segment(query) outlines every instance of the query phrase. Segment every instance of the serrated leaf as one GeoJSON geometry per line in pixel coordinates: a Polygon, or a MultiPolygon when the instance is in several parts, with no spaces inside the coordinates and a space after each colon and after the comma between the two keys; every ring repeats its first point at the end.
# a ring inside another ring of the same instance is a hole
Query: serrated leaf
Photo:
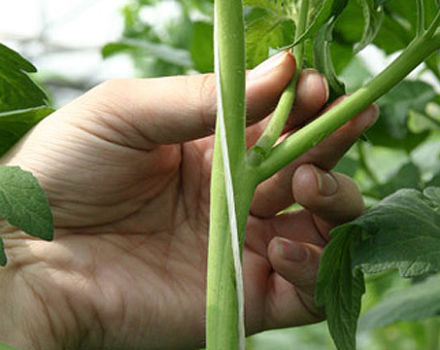
{"type": "Polygon", "coordinates": [[[293,42],[293,22],[289,20],[280,20],[274,16],[266,15],[268,16],[261,17],[247,25],[246,30],[246,51],[247,67],[252,68],[256,66],[268,57],[270,48],[277,48],[287,46],[293,42]]]}
{"type": "Polygon", "coordinates": [[[46,105],[47,98],[45,94],[30,78],[27,73],[31,73],[36,72],[36,68],[16,52],[10,49],[4,45],[0,43],[0,112],[9,111],[16,109],[22,109],[46,105]]]}
{"type": "Polygon", "coordinates": [[[132,50],[141,50],[154,57],[166,62],[180,66],[188,67],[192,67],[193,63],[189,52],[185,50],[176,48],[163,44],[159,44],[143,40],[131,39],[126,39],[119,42],[108,43],[102,48],[101,53],[104,58],[107,58],[113,55],[118,54],[132,50]]]}
{"type": "Polygon", "coordinates": [[[359,319],[359,331],[365,331],[380,328],[382,328],[398,321],[410,321],[419,320],[435,316],[440,314],[440,275],[435,275],[422,282],[392,293],[369,310],[359,319]]]}
{"type": "Polygon", "coordinates": [[[43,106],[34,108],[4,112],[0,113],[0,156],[2,155],[11,147],[33,127],[41,120],[54,111],[48,107],[43,106]]]}
{"type": "Polygon", "coordinates": [[[361,5],[365,23],[363,32],[362,37],[359,43],[355,47],[355,53],[359,52],[373,41],[378,33],[381,27],[383,19],[383,11],[379,10],[375,5],[374,0],[358,0],[359,4],[361,5]]]}
{"type": "Polygon", "coordinates": [[[18,227],[28,234],[50,241],[53,237],[53,226],[52,217],[47,197],[37,180],[31,173],[23,170],[18,167],[0,166],[0,216],[2,217],[12,225],[18,227]]]}
{"type": "Polygon", "coordinates": [[[356,336],[357,320],[360,312],[361,298],[365,290],[365,288],[362,271],[352,269],[352,255],[355,247],[358,243],[360,239],[359,231],[351,230],[342,226],[331,235],[334,237],[325,249],[322,257],[318,275],[316,294],[316,305],[325,307],[328,325],[332,337],[338,350],[356,350],[356,336]]]}
{"type": "Polygon", "coordinates": [[[214,69],[214,59],[213,26],[211,23],[203,22],[194,22],[193,27],[193,32],[192,36],[190,54],[191,52],[191,57],[194,63],[194,68],[198,71],[202,73],[212,72],[214,69]]]}
{"type": "Polygon", "coordinates": [[[440,188],[430,187],[422,193],[416,190],[408,189],[401,190],[383,200],[362,216],[350,224],[354,227],[359,227],[370,236],[357,247],[355,253],[354,264],[362,268],[365,273],[375,273],[390,269],[398,269],[402,277],[412,277],[427,273],[440,271],[440,214],[437,209],[440,203],[435,201],[440,197],[440,188]]]}

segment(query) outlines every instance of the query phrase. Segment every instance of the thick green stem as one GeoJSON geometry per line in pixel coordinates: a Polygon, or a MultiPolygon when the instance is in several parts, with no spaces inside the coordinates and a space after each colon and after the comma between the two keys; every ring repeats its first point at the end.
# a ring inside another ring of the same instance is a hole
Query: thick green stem
{"type": "MultiPolygon", "coordinates": [[[[303,64],[304,48],[304,41],[295,46],[294,50],[297,66],[294,76],[282,94],[278,104],[270,120],[263,133],[256,143],[249,151],[249,163],[256,166],[268,156],[273,146],[279,138],[289,115],[296,97],[296,88],[303,64]]],[[[309,6],[309,0],[303,0],[301,3],[299,19],[295,34],[295,43],[303,34],[307,27],[307,21],[309,6]]]]}
{"type": "MultiPolygon", "coordinates": [[[[209,244],[207,294],[206,346],[208,350],[221,350],[228,349],[235,350],[239,349],[238,314],[238,307],[236,290],[235,273],[231,243],[231,237],[229,229],[228,212],[224,179],[222,153],[217,151],[214,155],[213,164],[211,197],[210,230],[209,244]]],[[[256,186],[256,181],[248,171],[244,170],[241,177],[233,184],[241,190],[236,193],[236,212],[241,246],[242,246],[248,213],[254,190],[256,186]]],[[[220,149],[219,137],[215,149],[220,149]]]]}
{"type": "Polygon", "coordinates": [[[215,64],[217,80],[218,113],[211,185],[211,199],[207,288],[207,314],[206,341],[208,350],[227,349],[235,350],[243,347],[244,333],[241,321],[242,303],[238,303],[238,294],[237,289],[236,270],[234,266],[233,241],[230,234],[236,230],[239,242],[235,261],[240,265],[240,253],[250,204],[255,186],[251,175],[244,169],[246,149],[245,136],[245,63],[244,40],[244,25],[241,0],[217,0],[215,4],[215,64]]]}
{"type": "Polygon", "coordinates": [[[258,169],[260,181],[268,178],[295,159],[317,144],[371,104],[397,84],[437,49],[440,48],[440,36],[437,34],[433,37],[424,36],[413,41],[403,53],[387,68],[379,75],[369,82],[366,86],[362,88],[314,121],[301,129],[274,148],[269,157],[260,165],[258,169]]]}

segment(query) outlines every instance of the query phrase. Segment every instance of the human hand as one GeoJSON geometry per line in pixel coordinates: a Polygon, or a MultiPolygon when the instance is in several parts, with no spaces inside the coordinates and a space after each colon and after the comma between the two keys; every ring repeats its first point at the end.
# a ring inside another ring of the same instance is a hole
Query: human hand
{"type": "MultiPolygon", "coordinates": [[[[55,238],[54,242],[44,242],[15,231],[4,236],[10,263],[0,274],[4,300],[13,300],[17,294],[21,304],[10,304],[4,315],[12,315],[16,328],[0,328],[0,339],[23,349],[106,348],[190,349],[203,346],[205,294],[206,254],[209,212],[209,188],[215,114],[215,81],[212,74],[144,80],[136,79],[110,81],[94,89],[44,120],[2,159],[2,164],[19,166],[34,173],[48,194],[54,218],[55,238]]],[[[244,252],[244,268],[247,330],[249,334],[266,329],[305,324],[322,319],[322,313],[314,306],[313,295],[320,254],[332,227],[355,217],[363,211],[362,199],[354,183],[343,175],[327,173],[377,115],[375,108],[370,108],[258,188],[251,209],[244,252]],[[294,201],[307,208],[294,213],[275,215],[294,201]]],[[[261,132],[266,117],[274,107],[281,92],[295,71],[294,59],[289,55],[280,55],[247,76],[247,112],[249,123],[248,140],[251,144],[261,132]]],[[[303,72],[299,85],[297,100],[287,133],[316,116],[324,105],[328,94],[321,76],[313,70],[303,72]]]]}

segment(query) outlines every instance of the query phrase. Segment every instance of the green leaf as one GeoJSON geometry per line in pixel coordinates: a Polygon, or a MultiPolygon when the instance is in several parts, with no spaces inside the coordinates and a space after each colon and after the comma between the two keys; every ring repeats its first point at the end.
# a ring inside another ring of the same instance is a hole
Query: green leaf
{"type": "Polygon", "coordinates": [[[214,57],[213,50],[214,52],[213,33],[213,26],[211,23],[203,22],[195,22],[193,25],[193,33],[191,43],[191,47],[190,51],[192,60],[193,60],[195,69],[202,73],[212,72],[214,69],[214,57]]]}
{"type": "Polygon", "coordinates": [[[119,42],[108,43],[101,49],[102,57],[107,58],[113,55],[134,50],[141,50],[154,57],[175,65],[187,67],[193,67],[193,62],[188,51],[182,49],[178,49],[167,45],[154,43],[143,40],[131,39],[125,39],[119,42]]]}
{"type": "Polygon", "coordinates": [[[358,0],[362,8],[365,24],[362,37],[359,43],[355,47],[355,53],[359,52],[374,40],[382,24],[383,18],[383,12],[376,8],[373,0],[358,0]]]}
{"type": "Polygon", "coordinates": [[[296,5],[297,0],[243,0],[243,6],[251,6],[261,8],[266,10],[274,15],[278,17],[289,17],[293,20],[292,15],[293,9],[296,5]]]}
{"type": "Polygon", "coordinates": [[[429,132],[417,134],[412,133],[408,128],[408,123],[409,111],[412,110],[423,113],[426,107],[427,103],[434,99],[436,95],[434,88],[430,85],[424,82],[418,81],[411,81],[405,80],[378,101],[381,116],[378,121],[367,133],[369,140],[374,144],[394,148],[403,148],[408,151],[410,151],[428,136],[429,132]]]}
{"type": "Polygon", "coordinates": [[[377,8],[382,6],[391,0],[374,0],[374,7],[377,8]]]}
{"type": "Polygon", "coordinates": [[[12,225],[18,227],[28,234],[50,241],[53,237],[53,222],[48,200],[44,191],[39,184],[37,180],[30,172],[24,171],[18,167],[0,166],[0,215],[12,225]]]}
{"type": "Polygon", "coordinates": [[[42,106],[44,107],[39,107],[21,110],[15,110],[13,111],[0,113],[0,156],[6,152],[11,147],[33,127],[41,120],[54,111],[52,108],[42,106]]]}
{"type": "Polygon", "coordinates": [[[348,0],[320,0],[318,1],[316,0],[311,3],[308,19],[308,24],[304,34],[300,36],[294,44],[295,45],[306,39],[311,37],[320,30],[320,29],[332,16],[334,20],[343,10],[348,4],[348,0]]]}
{"type": "Polygon", "coordinates": [[[27,73],[36,72],[36,68],[16,52],[0,43],[0,112],[35,107],[45,105],[47,98],[45,94],[30,78],[27,73]]]}
{"type": "MultiPolygon", "coordinates": [[[[412,40],[416,36],[417,20],[417,12],[416,1],[398,0],[382,1],[385,5],[384,9],[385,17],[381,29],[373,43],[383,50],[388,54],[404,49],[412,40]]],[[[437,6],[434,0],[424,0],[425,14],[425,23],[429,25],[437,12],[437,6]]]]}
{"type": "Polygon", "coordinates": [[[247,67],[252,68],[256,66],[268,57],[270,48],[274,48],[274,49],[290,45],[293,41],[293,37],[294,31],[293,22],[289,20],[281,20],[274,16],[270,15],[266,15],[255,20],[248,24],[246,28],[246,49],[247,67]]]}
{"type": "Polygon", "coordinates": [[[347,227],[342,226],[332,232],[333,238],[324,251],[321,261],[318,275],[316,295],[316,305],[325,307],[330,332],[336,345],[339,350],[355,350],[356,346],[356,336],[357,321],[360,311],[361,301],[361,297],[365,290],[363,275],[359,270],[353,270],[352,265],[352,254],[361,237],[359,231],[351,230],[347,227]]]}
{"type": "Polygon", "coordinates": [[[359,331],[365,331],[384,327],[398,321],[413,321],[428,318],[440,314],[440,276],[436,275],[429,278],[422,282],[392,293],[369,310],[359,319],[359,331]]]}
{"type": "Polygon", "coordinates": [[[411,277],[433,272],[440,271],[440,213],[438,209],[440,202],[440,188],[431,187],[422,192],[411,189],[403,189],[388,197],[376,205],[368,212],[350,224],[353,227],[361,228],[363,232],[371,235],[356,248],[354,261],[355,265],[361,267],[365,273],[375,273],[390,269],[398,269],[402,277],[411,277]]]}
{"type": "Polygon", "coordinates": [[[391,177],[389,181],[383,184],[381,184],[373,188],[373,191],[382,198],[386,197],[392,194],[400,189],[404,188],[421,189],[421,175],[420,171],[417,166],[412,163],[406,163],[401,167],[395,175],[391,177]]]}

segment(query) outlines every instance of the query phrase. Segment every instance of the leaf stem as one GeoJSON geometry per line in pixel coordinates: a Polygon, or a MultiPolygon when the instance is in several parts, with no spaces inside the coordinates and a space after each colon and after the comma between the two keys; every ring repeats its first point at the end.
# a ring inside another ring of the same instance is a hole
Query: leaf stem
{"type": "Polygon", "coordinates": [[[436,33],[439,34],[438,31],[440,24],[440,10],[439,10],[436,15],[434,19],[431,23],[424,36],[428,38],[434,36],[436,33]]]}
{"type": "Polygon", "coordinates": [[[320,117],[304,127],[275,147],[268,158],[260,164],[258,169],[260,181],[267,179],[292,161],[310,149],[366,108],[398,83],[436,50],[440,48],[440,38],[435,37],[434,40],[425,36],[415,39],[402,54],[381,73],[362,88],[325,113],[320,117]]]}
{"type": "MultiPolygon", "coordinates": [[[[273,115],[263,133],[254,145],[248,152],[248,160],[251,165],[257,165],[263,161],[269,154],[273,146],[280,136],[287,120],[296,97],[296,90],[304,59],[304,43],[302,42],[297,45],[293,49],[297,65],[295,74],[282,94],[273,115]]],[[[303,34],[307,27],[307,21],[309,5],[309,0],[302,0],[300,9],[299,20],[295,34],[295,43],[303,34]]]]}

